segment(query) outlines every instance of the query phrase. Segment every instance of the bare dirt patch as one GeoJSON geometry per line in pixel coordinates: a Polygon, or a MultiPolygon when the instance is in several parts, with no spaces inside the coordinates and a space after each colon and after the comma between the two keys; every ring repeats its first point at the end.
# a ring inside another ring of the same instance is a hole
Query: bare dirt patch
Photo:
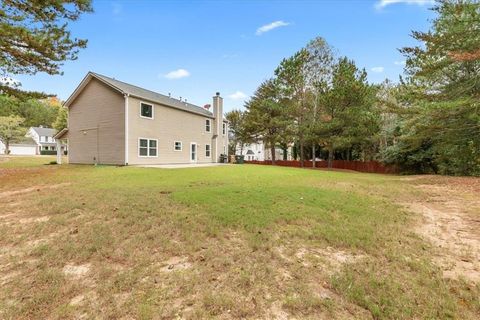
{"type": "Polygon", "coordinates": [[[37,191],[38,192],[47,189],[47,190],[60,188],[66,186],[70,185],[70,183],[59,183],[61,184],[43,185],[34,186],[22,189],[9,191],[0,192],[0,199],[8,197],[13,196],[29,193],[37,191]]]}
{"type": "Polygon", "coordinates": [[[409,210],[422,215],[422,222],[416,227],[417,232],[435,246],[434,262],[442,269],[445,278],[456,279],[463,279],[480,284],[480,202],[477,191],[480,179],[442,177],[437,184],[433,182],[432,177],[421,177],[410,181],[419,182],[414,186],[423,194],[423,199],[403,203],[409,210]]]}
{"type": "Polygon", "coordinates": [[[173,257],[161,263],[166,266],[161,268],[162,273],[163,272],[170,272],[188,269],[192,267],[192,263],[188,262],[188,257],[173,257]]]}
{"type": "Polygon", "coordinates": [[[353,263],[366,256],[362,254],[356,254],[328,246],[324,248],[307,248],[303,247],[298,250],[295,255],[297,259],[303,266],[308,267],[314,267],[323,269],[328,275],[330,275],[336,272],[344,265],[353,263]]]}
{"type": "Polygon", "coordinates": [[[69,264],[65,265],[63,269],[63,273],[67,276],[73,279],[80,279],[84,277],[89,273],[91,266],[90,264],[78,265],[69,264]]]}

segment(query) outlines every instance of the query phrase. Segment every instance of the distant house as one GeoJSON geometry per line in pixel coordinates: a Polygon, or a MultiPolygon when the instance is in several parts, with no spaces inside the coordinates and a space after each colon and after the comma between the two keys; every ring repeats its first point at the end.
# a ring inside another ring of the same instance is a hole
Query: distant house
{"type": "MultiPolygon", "coordinates": [[[[254,160],[259,161],[272,160],[271,149],[264,144],[262,140],[257,142],[248,144],[244,144],[243,147],[241,145],[237,145],[236,150],[236,155],[244,155],[244,159],[248,161],[252,161],[254,160]]],[[[276,146],[275,152],[276,160],[282,160],[284,156],[284,151],[280,148],[276,146]]],[[[293,160],[292,151],[292,147],[290,146],[287,150],[287,160],[293,160]]]]}
{"type": "Polygon", "coordinates": [[[90,71],[64,104],[69,110],[68,127],[57,134],[54,139],[68,139],[69,153],[69,163],[92,164],[107,164],[128,165],[183,163],[205,163],[218,162],[221,154],[227,154],[228,138],[228,123],[223,117],[223,100],[218,92],[213,98],[213,109],[209,111],[210,105],[200,107],[179,99],[164,95],[105,76],[90,71]]]}
{"type": "MultiPolygon", "coordinates": [[[[57,146],[56,141],[54,137],[57,131],[52,128],[48,128],[40,126],[41,127],[31,127],[27,132],[26,136],[31,137],[35,141],[37,148],[36,154],[40,154],[44,151],[52,151],[52,152],[57,150],[57,146]]],[[[66,145],[62,144],[62,149],[66,149],[66,145]]]]}
{"type": "MultiPolygon", "coordinates": [[[[24,138],[17,139],[13,141],[9,144],[10,155],[36,155],[38,150],[36,142],[30,137],[22,137],[24,138]]],[[[6,147],[3,141],[0,140],[0,154],[6,154],[6,147]]]]}

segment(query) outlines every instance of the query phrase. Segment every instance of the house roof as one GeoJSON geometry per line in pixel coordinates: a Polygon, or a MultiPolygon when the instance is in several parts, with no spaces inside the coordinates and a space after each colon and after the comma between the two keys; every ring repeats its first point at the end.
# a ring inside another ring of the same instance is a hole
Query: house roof
{"type": "Polygon", "coordinates": [[[202,115],[213,118],[213,113],[199,106],[189,103],[184,102],[174,98],[149,90],[102,75],[93,72],[89,72],[82,82],[72,95],[65,101],[65,106],[69,106],[87,83],[93,78],[97,79],[123,94],[125,94],[153,102],[185,111],[202,115]]]}
{"type": "Polygon", "coordinates": [[[56,131],[56,130],[52,128],[38,127],[31,127],[31,129],[35,131],[39,136],[47,136],[52,137],[55,135],[56,131]]]}
{"type": "Polygon", "coordinates": [[[250,149],[249,149],[246,154],[249,155],[251,155],[255,153],[250,149]]]}
{"type": "Polygon", "coordinates": [[[61,139],[67,137],[68,129],[69,128],[65,128],[63,129],[56,134],[53,138],[56,139],[61,139]]]}

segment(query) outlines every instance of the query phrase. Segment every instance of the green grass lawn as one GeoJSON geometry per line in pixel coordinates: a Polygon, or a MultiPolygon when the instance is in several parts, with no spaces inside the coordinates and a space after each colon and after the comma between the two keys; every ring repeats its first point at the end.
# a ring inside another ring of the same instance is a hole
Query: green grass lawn
{"type": "Polygon", "coordinates": [[[439,270],[431,261],[431,247],[412,231],[418,218],[395,203],[423,196],[413,189],[409,182],[397,176],[248,165],[179,169],[65,165],[43,166],[50,158],[16,158],[0,162],[0,266],[1,270],[0,317],[8,319],[101,317],[147,319],[198,318],[338,318],[415,319],[476,318],[480,315],[479,288],[463,282],[443,279],[439,270]]]}

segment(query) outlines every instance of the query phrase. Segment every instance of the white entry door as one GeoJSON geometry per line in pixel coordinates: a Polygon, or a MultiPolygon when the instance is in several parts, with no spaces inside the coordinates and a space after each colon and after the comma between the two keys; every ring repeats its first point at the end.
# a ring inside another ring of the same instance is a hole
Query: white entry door
{"type": "Polygon", "coordinates": [[[190,154],[190,162],[196,162],[197,160],[197,144],[195,143],[191,143],[190,154]]]}

